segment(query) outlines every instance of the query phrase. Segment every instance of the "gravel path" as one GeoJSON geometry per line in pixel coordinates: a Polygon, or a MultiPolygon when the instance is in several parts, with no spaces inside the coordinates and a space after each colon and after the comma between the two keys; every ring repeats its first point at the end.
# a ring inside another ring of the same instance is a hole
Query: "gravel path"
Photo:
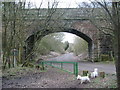
{"type": "Polygon", "coordinates": [[[64,54],[60,56],[52,58],[46,59],[49,61],[53,60],[54,61],[71,61],[76,62],[80,59],[73,53],[66,53],[68,54],[64,54]]]}
{"type": "MultiPolygon", "coordinates": [[[[105,64],[101,63],[103,64],[97,63],[88,62],[80,60],[79,61],[79,57],[75,56],[76,55],[72,53],[68,53],[54,58],[46,59],[49,61],[53,61],[51,60],[56,61],[66,61],[75,62],[79,62],[79,68],[78,66],[79,70],[80,71],[87,70],[91,72],[95,69],[93,68],[98,68],[99,71],[103,71],[108,74],[115,74],[116,70],[115,65],[113,64],[105,64]]],[[[66,69],[73,72],[73,68],[72,64],[65,64],[63,65],[64,69],[66,69]]],[[[56,64],[54,65],[59,66],[59,64],[56,64]]]]}

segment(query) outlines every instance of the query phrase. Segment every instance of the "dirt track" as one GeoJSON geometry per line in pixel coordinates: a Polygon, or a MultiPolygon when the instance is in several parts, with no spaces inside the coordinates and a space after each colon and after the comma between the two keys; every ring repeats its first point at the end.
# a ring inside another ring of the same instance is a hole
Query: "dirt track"
{"type": "Polygon", "coordinates": [[[75,81],[76,81],[75,76],[67,73],[68,72],[64,72],[60,70],[55,68],[49,67],[50,68],[46,71],[48,72],[36,72],[38,73],[32,72],[24,76],[20,77],[10,78],[10,76],[8,80],[8,78],[3,78],[3,88],[60,88],[64,87],[62,88],[69,87],[70,89],[70,84],[75,81]]]}
{"type": "MultiPolygon", "coordinates": [[[[91,87],[95,88],[96,87],[101,88],[101,84],[103,85],[103,83],[97,85],[98,86],[94,85],[96,81],[92,80],[92,82],[87,84],[80,84],[80,81],[76,79],[74,75],[68,74],[68,73],[55,68],[49,67],[48,66],[48,70],[45,72],[39,72],[39,70],[36,72],[37,71],[31,72],[25,75],[20,77],[16,77],[16,76],[12,78],[10,77],[4,77],[3,80],[2,84],[3,88],[87,88],[91,87]]],[[[94,68],[97,67],[99,71],[104,71],[104,72],[109,74],[111,76],[104,78],[106,79],[99,79],[99,77],[97,81],[99,84],[102,80],[102,82],[105,81],[105,84],[108,81],[108,82],[112,81],[111,82],[116,80],[116,77],[111,74],[114,74],[115,72],[115,66],[112,64],[102,64],[98,63],[84,62],[81,61],[79,64],[79,74],[84,70],[93,71],[94,68]]],[[[70,59],[68,60],[73,60],[73,58],[77,58],[76,59],[78,58],[72,54],[67,54],[67,58],[66,58],[62,56],[62,57],[63,58],[67,60],[70,59]]],[[[71,65],[69,64],[65,64],[64,67],[65,68],[69,70],[73,70],[71,65]]],[[[104,85],[104,88],[108,86],[107,84],[104,85]]],[[[60,58],[61,58],[60,56],[56,58],[60,58]]],[[[51,60],[53,59],[55,58],[51,58],[51,60]]],[[[66,56],[65,54],[64,56],[66,56]]],[[[58,59],[60,60],[62,59],[60,59],[58,59]]]]}
{"type": "Polygon", "coordinates": [[[107,86],[108,88],[109,83],[115,83],[116,79],[115,75],[111,75],[107,76],[106,74],[106,77],[104,79],[100,78],[99,77],[95,79],[91,79],[91,82],[86,84],[80,84],[80,80],[77,80],[75,76],[76,75],[68,74],[68,73],[55,68],[49,67],[47,71],[48,72],[39,72],[38,70],[36,73],[34,69],[34,72],[30,72],[27,74],[23,76],[19,77],[7,77],[7,78],[5,77],[1,80],[3,80],[2,85],[3,88],[103,88],[101,87],[106,88],[107,86]],[[107,82],[108,84],[106,84],[107,82]],[[102,82],[104,83],[101,83],[102,82]]]}

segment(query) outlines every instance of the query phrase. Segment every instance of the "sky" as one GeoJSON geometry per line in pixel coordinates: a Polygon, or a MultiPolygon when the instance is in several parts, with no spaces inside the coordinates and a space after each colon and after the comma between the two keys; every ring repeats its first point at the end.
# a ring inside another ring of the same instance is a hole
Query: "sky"
{"type": "Polygon", "coordinates": [[[65,36],[63,41],[62,42],[68,41],[70,43],[74,43],[75,35],[70,33],[64,33],[65,36]]]}
{"type": "MultiPolygon", "coordinates": [[[[42,1],[42,6],[40,7],[45,8],[49,7],[48,6],[48,1],[50,2],[50,4],[54,2],[54,1],[58,1],[59,3],[57,7],[60,8],[74,8],[78,7],[78,3],[83,2],[89,2],[89,0],[27,0],[27,1],[34,2],[32,3],[36,4],[36,5],[38,8],[42,1]]],[[[93,1],[95,0],[90,0],[93,1]]]]}

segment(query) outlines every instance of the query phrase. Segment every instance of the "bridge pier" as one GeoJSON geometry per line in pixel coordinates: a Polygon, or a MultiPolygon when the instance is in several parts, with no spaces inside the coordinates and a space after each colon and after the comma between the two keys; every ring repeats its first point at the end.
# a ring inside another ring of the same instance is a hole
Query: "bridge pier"
{"type": "Polygon", "coordinates": [[[89,60],[92,60],[92,55],[93,57],[92,53],[93,55],[92,50],[93,52],[92,47],[92,43],[88,43],[88,54],[89,60]]]}
{"type": "Polygon", "coordinates": [[[92,59],[94,61],[108,61],[109,59],[109,62],[112,58],[111,53],[112,55],[113,50],[112,46],[111,42],[112,44],[112,40],[110,35],[100,34],[99,33],[99,37],[95,40],[93,41],[92,52],[92,56],[93,54],[92,59]]]}

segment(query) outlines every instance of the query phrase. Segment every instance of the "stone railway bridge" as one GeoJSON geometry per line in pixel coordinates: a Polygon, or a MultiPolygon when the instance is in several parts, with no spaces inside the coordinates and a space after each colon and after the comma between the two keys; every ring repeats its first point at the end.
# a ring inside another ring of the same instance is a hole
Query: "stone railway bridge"
{"type": "MultiPolygon", "coordinates": [[[[36,23],[45,23],[45,20],[49,20],[47,21],[50,22],[50,23],[43,27],[52,27],[53,30],[49,30],[49,28],[47,28],[45,32],[39,36],[39,33],[37,36],[41,38],[48,34],[56,32],[66,32],[74,34],[82,38],[86,41],[88,42],[88,50],[89,58],[90,60],[94,60],[100,57],[101,54],[105,54],[109,55],[112,50],[111,43],[110,44],[111,39],[109,35],[106,35],[99,31],[90,21],[87,17],[87,14],[84,13],[78,9],[72,8],[60,8],[56,9],[54,14],[51,17],[51,19],[47,19],[50,13],[49,14],[47,9],[40,9],[41,14],[35,19],[36,21],[36,23]],[[50,20],[52,21],[49,21],[50,20]]],[[[33,29],[29,28],[30,29],[30,33],[28,33],[26,40],[26,45],[27,53],[29,53],[33,47],[34,46],[34,42],[36,37],[36,33],[38,33],[42,30],[41,24],[37,26],[37,29],[33,29]]],[[[25,20],[30,22],[30,19],[32,22],[32,16],[37,14],[37,10],[36,9],[32,9],[30,13],[26,15],[29,17],[25,20]]]]}

